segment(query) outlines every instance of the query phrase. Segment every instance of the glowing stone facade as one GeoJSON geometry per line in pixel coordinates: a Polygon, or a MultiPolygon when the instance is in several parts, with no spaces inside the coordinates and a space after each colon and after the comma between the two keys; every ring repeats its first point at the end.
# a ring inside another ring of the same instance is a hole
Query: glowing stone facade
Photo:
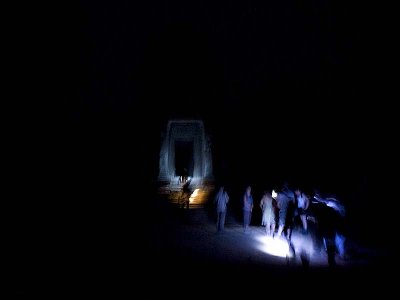
{"type": "Polygon", "coordinates": [[[159,174],[158,179],[163,182],[170,183],[174,183],[178,180],[179,176],[176,169],[176,164],[178,152],[177,145],[184,144],[189,145],[190,149],[186,147],[186,150],[190,156],[189,175],[193,183],[201,183],[205,180],[209,180],[213,179],[212,155],[210,138],[205,133],[203,121],[199,120],[170,120],[168,122],[166,130],[162,132],[159,166],[159,174]]]}

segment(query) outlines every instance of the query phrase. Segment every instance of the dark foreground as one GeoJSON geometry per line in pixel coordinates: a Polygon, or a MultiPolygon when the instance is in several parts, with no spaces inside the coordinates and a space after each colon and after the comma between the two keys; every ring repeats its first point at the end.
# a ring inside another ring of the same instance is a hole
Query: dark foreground
{"type": "Polygon", "coordinates": [[[150,194],[155,200],[145,204],[125,205],[123,201],[110,203],[102,202],[82,205],[79,213],[65,204],[66,210],[44,220],[43,224],[34,223],[19,230],[20,235],[15,237],[15,250],[12,256],[11,287],[15,295],[21,298],[42,297],[57,299],[61,298],[105,296],[111,298],[128,297],[146,299],[158,299],[162,296],[177,299],[207,297],[212,299],[217,296],[254,297],[273,295],[317,298],[331,296],[345,297],[350,291],[362,295],[377,292],[381,295],[389,294],[393,288],[391,273],[396,270],[394,256],[389,254],[389,246],[374,248],[361,243],[355,255],[346,261],[339,260],[336,267],[329,267],[323,255],[313,257],[308,268],[303,266],[298,258],[293,260],[269,255],[259,250],[255,245],[256,238],[264,233],[259,225],[253,223],[249,234],[243,234],[239,219],[233,211],[227,218],[226,229],[221,235],[216,233],[212,208],[182,210],[154,194],[150,194]]]}

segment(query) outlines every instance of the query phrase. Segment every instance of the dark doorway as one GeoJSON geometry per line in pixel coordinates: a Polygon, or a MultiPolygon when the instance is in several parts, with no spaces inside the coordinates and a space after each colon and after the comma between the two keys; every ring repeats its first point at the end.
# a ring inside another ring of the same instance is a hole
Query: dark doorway
{"type": "Polygon", "coordinates": [[[185,176],[185,177],[189,176],[193,177],[194,160],[193,155],[193,141],[180,141],[176,140],[175,143],[175,164],[176,176],[185,176]]]}

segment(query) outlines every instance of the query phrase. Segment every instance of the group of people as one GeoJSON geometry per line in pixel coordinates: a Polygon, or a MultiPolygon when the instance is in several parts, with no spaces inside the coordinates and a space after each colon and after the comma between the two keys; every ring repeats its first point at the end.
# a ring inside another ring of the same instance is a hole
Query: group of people
{"type": "MultiPolygon", "coordinates": [[[[343,233],[339,230],[337,225],[339,219],[345,217],[345,209],[342,203],[333,197],[321,197],[318,191],[314,190],[314,195],[310,195],[305,193],[299,188],[292,190],[286,184],[280,190],[265,190],[259,203],[259,206],[262,212],[261,217],[261,226],[265,227],[266,234],[273,237],[279,237],[283,236],[290,242],[293,228],[297,228],[301,234],[308,234],[311,222],[320,228],[320,232],[326,251],[335,251],[344,257],[344,244],[345,238],[343,233]],[[336,218],[328,217],[332,215],[336,218]]],[[[229,196],[224,186],[221,186],[214,200],[217,211],[217,231],[223,231],[224,227],[229,196]]],[[[243,231],[247,234],[251,222],[253,209],[255,202],[253,198],[251,186],[247,186],[242,199],[243,223],[243,231]]]]}
{"type": "MultiPolygon", "coordinates": [[[[265,190],[259,205],[262,211],[261,227],[264,225],[267,235],[275,236],[275,233],[279,238],[284,232],[289,239],[295,216],[299,216],[304,231],[308,231],[307,213],[310,203],[309,197],[308,197],[299,189],[297,189],[293,192],[286,187],[279,191],[275,191],[265,190]],[[278,229],[276,233],[276,225],[278,225],[278,229]]],[[[254,204],[251,194],[251,187],[247,186],[243,201],[244,221],[244,231],[247,231],[250,221],[251,212],[254,204]]]]}
{"type": "MultiPolygon", "coordinates": [[[[262,211],[262,218],[261,225],[264,226],[268,235],[275,235],[276,222],[278,222],[278,230],[277,234],[279,237],[282,233],[289,225],[288,216],[295,212],[300,217],[305,231],[308,229],[307,222],[307,212],[310,202],[309,198],[300,190],[298,189],[293,193],[288,190],[283,190],[278,192],[265,190],[259,205],[262,211]],[[291,207],[296,204],[295,208],[291,207]]],[[[214,202],[216,204],[217,214],[217,230],[220,231],[224,229],[225,220],[229,196],[224,186],[220,186],[219,190],[215,197],[214,202]]],[[[243,228],[246,233],[248,231],[251,221],[252,213],[254,206],[254,200],[252,195],[251,186],[247,186],[243,198],[243,228]]]]}

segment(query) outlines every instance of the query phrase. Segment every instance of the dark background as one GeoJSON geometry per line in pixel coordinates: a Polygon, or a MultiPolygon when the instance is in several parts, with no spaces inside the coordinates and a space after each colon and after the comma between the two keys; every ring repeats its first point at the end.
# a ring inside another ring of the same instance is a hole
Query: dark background
{"type": "MultiPolygon", "coordinates": [[[[77,34],[78,66],[71,81],[77,84],[77,92],[66,98],[66,108],[71,112],[69,121],[77,128],[79,137],[99,151],[140,151],[134,159],[146,164],[136,172],[154,178],[153,174],[157,174],[159,133],[169,118],[199,118],[204,120],[206,128],[212,136],[216,174],[236,172],[243,174],[263,173],[269,167],[282,166],[278,172],[284,174],[296,172],[302,168],[306,173],[333,174],[348,177],[366,174],[371,165],[381,158],[371,150],[371,146],[380,143],[385,124],[378,118],[384,108],[381,100],[385,92],[383,38],[378,26],[367,15],[369,7],[355,3],[332,3],[328,1],[301,1],[236,3],[224,2],[151,1],[140,4],[125,2],[106,2],[80,2],[77,34]],[[96,142],[104,142],[103,147],[97,147],[96,142]]],[[[110,156],[103,156],[105,165],[110,161],[110,156]]],[[[130,159],[124,152],[120,158],[130,159]]]]}
{"type": "MultiPolygon", "coordinates": [[[[203,120],[212,142],[214,170],[217,180],[226,182],[238,190],[248,183],[255,185],[257,194],[266,186],[276,185],[285,180],[292,184],[303,184],[308,188],[318,187],[323,192],[335,194],[345,202],[360,234],[366,239],[370,238],[371,217],[377,214],[376,201],[381,198],[381,186],[390,186],[385,166],[391,166],[391,120],[386,115],[385,98],[389,93],[386,73],[389,57],[379,10],[366,4],[322,1],[291,1],[280,2],[151,1],[143,3],[119,2],[81,2],[79,7],[78,30],[71,48],[78,50],[78,65],[70,79],[78,88],[65,98],[67,117],[62,161],[69,181],[66,191],[83,211],[95,208],[112,214],[112,219],[129,220],[133,208],[146,209],[157,184],[161,132],[170,118],[198,118],[203,120]],[[375,9],[375,22],[369,15],[375,9]]],[[[386,239],[386,231],[376,228],[374,242],[386,239]]],[[[134,217],[147,223],[147,214],[134,217]]],[[[69,81],[65,90],[71,91],[69,81]]],[[[67,71],[72,68],[65,62],[67,71]]]]}
{"type": "MultiPolygon", "coordinates": [[[[283,180],[320,187],[327,192],[340,194],[359,202],[377,192],[375,180],[383,181],[381,167],[389,164],[391,119],[386,117],[385,99],[389,93],[386,73],[389,57],[379,9],[366,4],[323,1],[248,2],[156,1],[142,2],[81,2],[78,9],[78,30],[71,47],[78,50],[78,65],[71,79],[78,89],[64,97],[67,115],[66,161],[68,167],[74,166],[86,184],[95,184],[91,192],[109,188],[111,193],[123,193],[133,184],[142,182],[152,186],[157,176],[160,133],[170,118],[198,118],[203,120],[212,142],[215,174],[219,180],[245,182],[279,182],[283,180]],[[375,18],[370,18],[373,9],[375,18]]],[[[72,69],[66,58],[66,70],[72,69]]],[[[66,49],[71,49],[70,43],[65,43],[66,49]]],[[[69,81],[65,90],[71,91],[69,81]]],[[[361,204],[362,209],[371,209],[361,204]]]]}
{"type": "MultiPolygon", "coordinates": [[[[29,282],[39,264],[37,257],[50,257],[59,263],[48,268],[57,275],[62,267],[81,269],[82,264],[92,266],[111,254],[115,261],[106,258],[106,265],[114,272],[132,252],[144,254],[151,248],[132,246],[128,237],[133,232],[145,244],[151,237],[145,226],[152,222],[153,199],[156,193],[161,132],[170,118],[201,118],[211,138],[216,182],[225,182],[238,189],[248,183],[255,183],[258,194],[266,185],[281,183],[284,179],[294,184],[305,184],[341,196],[348,206],[357,231],[361,238],[373,244],[385,242],[390,235],[387,221],[392,214],[381,194],[383,189],[392,196],[388,169],[397,173],[392,157],[393,119],[385,101],[390,97],[388,69],[391,62],[381,10],[366,3],[327,1],[289,1],[141,1],[80,1],[70,16],[62,8],[53,13],[57,24],[53,75],[54,103],[61,103],[61,110],[48,109],[43,112],[53,120],[43,125],[51,138],[46,137],[46,145],[38,156],[31,154],[34,165],[28,173],[37,179],[35,170],[43,168],[46,160],[46,182],[32,183],[33,189],[41,191],[44,200],[17,204],[19,213],[15,226],[19,242],[15,244],[18,266],[25,274],[16,289],[26,294],[35,287],[29,282]],[[29,245],[38,251],[25,252],[29,245]]],[[[38,133],[32,130],[31,145],[39,145],[38,133]]],[[[139,262],[128,260],[128,265],[133,268],[139,262]]]]}

